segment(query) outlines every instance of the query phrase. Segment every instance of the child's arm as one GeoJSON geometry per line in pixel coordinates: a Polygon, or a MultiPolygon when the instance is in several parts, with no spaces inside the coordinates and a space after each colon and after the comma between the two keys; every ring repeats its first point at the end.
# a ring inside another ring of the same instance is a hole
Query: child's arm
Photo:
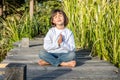
{"type": "Polygon", "coordinates": [[[74,51],[75,50],[75,46],[74,37],[72,33],[71,31],[71,33],[68,40],[65,42],[64,40],[60,45],[60,47],[64,47],[62,48],[66,49],[70,51],[74,51]]]}
{"type": "Polygon", "coordinates": [[[53,38],[53,35],[51,31],[49,30],[45,38],[44,39],[44,49],[48,51],[49,50],[51,50],[59,48],[58,42],[54,42],[52,38],[53,38]]]}

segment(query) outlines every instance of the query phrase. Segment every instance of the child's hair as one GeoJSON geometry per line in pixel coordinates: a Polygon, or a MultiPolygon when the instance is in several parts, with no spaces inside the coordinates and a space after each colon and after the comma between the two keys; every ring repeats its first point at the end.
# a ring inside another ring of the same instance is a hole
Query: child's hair
{"type": "Polygon", "coordinates": [[[65,12],[59,9],[56,9],[52,11],[50,19],[50,22],[52,26],[56,26],[57,25],[53,23],[53,18],[57,13],[57,12],[63,15],[64,19],[64,26],[66,27],[68,23],[68,18],[65,13],[65,12]]]}

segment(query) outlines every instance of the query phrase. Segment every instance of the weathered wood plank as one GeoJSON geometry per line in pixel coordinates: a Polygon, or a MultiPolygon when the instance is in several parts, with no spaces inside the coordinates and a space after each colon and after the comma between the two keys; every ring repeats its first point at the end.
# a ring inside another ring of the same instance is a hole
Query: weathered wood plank
{"type": "Polygon", "coordinates": [[[0,68],[0,80],[3,80],[4,79],[5,69],[6,68],[0,68]]]}
{"type": "Polygon", "coordinates": [[[114,72],[118,70],[118,68],[112,66],[106,65],[97,65],[99,66],[93,65],[91,65],[87,64],[89,65],[85,64],[81,65],[82,66],[77,66],[74,68],[60,67],[46,66],[40,66],[37,64],[28,64],[27,67],[28,65],[28,70],[55,70],[59,69],[64,71],[65,69],[65,71],[68,70],[79,71],[83,70],[90,71],[99,71],[97,72],[102,71],[109,71],[114,72]]]}
{"type": "MultiPolygon", "coordinates": [[[[29,45],[30,47],[35,46],[43,45],[43,38],[39,38],[41,39],[31,40],[30,39],[29,45]]],[[[20,46],[21,42],[20,40],[19,42],[15,42],[13,45],[13,46],[18,47],[20,46]]]]}
{"type": "Polygon", "coordinates": [[[4,64],[0,63],[0,68],[4,68],[9,64],[7,63],[2,63],[4,64]]]}
{"type": "Polygon", "coordinates": [[[26,68],[27,68],[25,64],[22,64],[18,63],[20,64],[16,63],[11,63],[6,66],[5,75],[5,79],[3,80],[26,80],[26,68]]]}
{"type": "MultiPolygon", "coordinates": [[[[33,59],[39,60],[39,55],[31,55],[25,56],[27,55],[22,55],[20,56],[7,56],[6,59],[11,60],[16,60],[14,61],[19,60],[21,61],[22,60],[35,60],[33,59]]],[[[81,60],[83,59],[87,60],[91,60],[92,58],[88,56],[89,57],[77,57],[81,60]]]]}
{"type": "Polygon", "coordinates": [[[0,80],[4,80],[4,76],[2,75],[0,75],[0,80]]]}
{"type": "Polygon", "coordinates": [[[38,78],[29,78],[26,80],[118,80],[115,78],[116,79],[112,78],[113,79],[107,78],[108,79],[103,78],[97,79],[99,78],[93,78],[95,79],[91,78],[77,78],[73,79],[75,78],[71,79],[59,78],[53,78],[45,77],[47,78],[42,78],[36,77],[38,78]]]}
{"type": "Polygon", "coordinates": [[[118,80],[120,80],[120,67],[118,70],[118,80]]]}
{"type": "Polygon", "coordinates": [[[31,74],[30,71],[28,75],[31,75],[29,76],[34,78],[32,79],[37,78],[39,79],[44,78],[49,78],[47,77],[52,78],[67,79],[86,79],[87,78],[89,80],[91,78],[92,79],[96,79],[94,78],[101,80],[99,79],[104,78],[104,80],[107,79],[112,79],[117,78],[117,77],[116,73],[112,73],[104,72],[105,71],[101,72],[96,71],[98,72],[95,71],[95,72],[92,71],[91,73],[86,71],[71,71],[73,70],[69,71],[71,70],[67,71],[56,70],[52,71],[51,70],[47,71],[39,71],[33,72],[33,70],[31,74]]]}
{"type": "MultiPolygon", "coordinates": [[[[47,76],[50,77],[52,74],[54,77],[57,77],[55,75],[64,74],[65,73],[66,74],[67,73],[67,75],[74,75],[74,76],[79,76],[79,75],[81,76],[84,75],[84,76],[93,75],[94,76],[94,75],[104,75],[104,76],[108,76],[108,75],[114,75],[114,76],[117,76],[117,73],[113,71],[110,71],[111,70],[97,71],[97,70],[94,70],[92,71],[92,70],[81,70],[82,71],[72,70],[72,69],[68,69],[67,71],[66,69],[56,69],[56,70],[30,70],[28,69],[28,74],[26,75],[37,76],[37,75],[44,75],[45,74],[45,76],[47,76]],[[54,73],[49,75],[46,75],[46,74],[48,74],[48,73],[54,73]],[[54,74],[56,74],[54,75],[54,74]]],[[[69,76],[72,77],[72,76],[69,76]]],[[[42,76],[43,77],[43,76],[42,76]]]]}
{"type": "MultiPolygon", "coordinates": [[[[33,61],[33,59],[23,60],[22,59],[18,60],[13,60],[5,59],[5,61],[4,59],[2,63],[13,63],[11,62],[16,63],[24,63],[28,64],[26,63],[30,64],[34,63],[38,63],[38,59],[34,59],[33,61]]],[[[80,59],[82,60],[77,60],[79,66],[82,64],[91,63],[89,64],[94,63],[92,64],[97,63],[103,63],[101,62],[109,64],[108,62],[101,60],[96,60],[92,59],[94,60],[90,60],[80,59]]]]}
{"type": "Polygon", "coordinates": [[[24,60],[35,60],[33,59],[39,60],[39,56],[37,55],[32,56],[28,55],[29,56],[7,56],[6,59],[11,60],[21,60],[19,61],[24,60]]]}
{"type": "Polygon", "coordinates": [[[3,63],[26,63],[24,64],[31,63],[37,63],[39,61],[37,60],[33,60],[35,61],[30,60],[32,61],[26,60],[17,61],[13,60],[8,60],[6,59],[1,62],[3,63]]]}
{"type": "MultiPolygon", "coordinates": [[[[106,66],[97,66],[99,67],[93,66],[78,66],[80,67],[72,68],[72,70],[77,71],[85,70],[90,71],[102,71],[102,70],[106,71],[104,70],[109,71],[107,70],[114,72],[112,71],[117,71],[117,68],[116,68],[109,66],[104,67],[106,66]],[[105,70],[105,68],[106,68],[106,69],[105,70]]],[[[31,67],[27,69],[31,70],[29,69],[37,70],[35,69],[42,70],[52,70],[61,69],[61,67],[51,67],[53,66],[45,67],[41,67],[37,66],[39,67],[31,67]]],[[[67,68],[62,68],[63,70],[67,69],[65,70],[70,70],[67,68]]]]}
{"type": "Polygon", "coordinates": [[[36,51],[33,52],[31,51],[32,52],[28,51],[20,51],[10,52],[6,55],[9,56],[21,56],[26,55],[24,56],[29,55],[33,55],[31,56],[38,55],[40,51],[40,50],[36,51]]]}
{"type": "Polygon", "coordinates": [[[11,53],[15,53],[16,52],[20,53],[21,51],[21,53],[26,52],[33,52],[33,49],[35,51],[39,51],[43,49],[43,46],[38,46],[34,47],[24,48],[15,48],[9,51],[8,54],[11,53]]]}

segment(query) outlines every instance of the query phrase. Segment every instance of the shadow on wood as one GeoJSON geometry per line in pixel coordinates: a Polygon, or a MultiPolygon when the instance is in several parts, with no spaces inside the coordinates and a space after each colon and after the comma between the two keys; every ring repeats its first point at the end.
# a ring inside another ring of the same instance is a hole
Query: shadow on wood
{"type": "MultiPolygon", "coordinates": [[[[35,77],[32,79],[30,80],[53,80],[59,77],[59,79],[61,75],[62,76],[72,71],[72,69],[66,69],[68,70],[60,69],[55,69],[57,70],[52,70],[50,71],[49,69],[48,73],[46,70],[46,73],[42,75],[38,75],[40,76],[35,77]]],[[[66,77],[66,76],[65,75],[65,77],[66,77]]]]}
{"type": "Polygon", "coordinates": [[[80,49],[75,52],[76,53],[76,57],[77,65],[75,66],[80,66],[84,64],[85,61],[90,60],[93,58],[90,56],[90,52],[92,51],[84,49],[80,49]]]}

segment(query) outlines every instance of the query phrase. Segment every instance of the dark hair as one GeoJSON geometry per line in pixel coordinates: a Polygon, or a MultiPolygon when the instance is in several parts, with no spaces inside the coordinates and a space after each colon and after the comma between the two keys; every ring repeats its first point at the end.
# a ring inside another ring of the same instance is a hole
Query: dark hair
{"type": "Polygon", "coordinates": [[[59,9],[56,9],[51,12],[50,22],[52,26],[56,26],[57,25],[53,23],[53,18],[56,14],[58,12],[62,14],[63,14],[64,20],[64,26],[67,26],[68,22],[68,18],[65,13],[65,12],[59,9]]]}

